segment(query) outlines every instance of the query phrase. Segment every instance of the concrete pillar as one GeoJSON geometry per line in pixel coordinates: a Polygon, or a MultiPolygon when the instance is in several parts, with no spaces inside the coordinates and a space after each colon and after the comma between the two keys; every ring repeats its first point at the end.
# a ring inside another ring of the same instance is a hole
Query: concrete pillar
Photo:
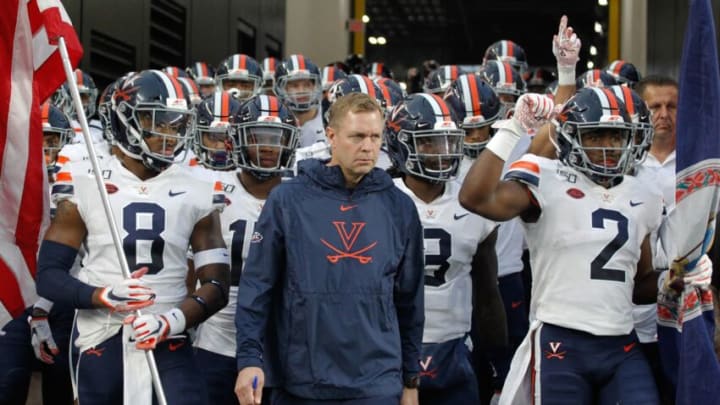
{"type": "Polygon", "coordinates": [[[286,0],[286,6],[285,56],[298,53],[308,57],[316,64],[321,67],[328,63],[345,59],[349,53],[350,34],[346,28],[346,22],[350,18],[351,8],[351,0],[286,0]]]}
{"type": "Polygon", "coordinates": [[[620,58],[635,65],[643,75],[647,74],[647,24],[648,16],[647,12],[648,0],[626,0],[621,2],[621,18],[620,53],[620,58]]]}

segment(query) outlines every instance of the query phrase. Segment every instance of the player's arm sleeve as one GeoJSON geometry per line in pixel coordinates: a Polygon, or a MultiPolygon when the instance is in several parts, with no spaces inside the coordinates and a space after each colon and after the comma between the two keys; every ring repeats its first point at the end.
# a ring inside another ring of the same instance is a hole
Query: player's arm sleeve
{"type": "Polygon", "coordinates": [[[237,349],[236,357],[238,370],[252,366],[263,367],[264,335],[271,310],[271,299],[276,283],[285,271],[285,240],[284,217],[280,202],[276,193],[271,193],[263,208],[255,227],[250,243],[248,255],[239,284],[235,317],[237,349]]]}
{"type": "Polygon", "coordinates": [[[52,187],[52,199],[57,205],[56,213],[41,245],[38,256],[38,268],[36,286],[39,295],[57,303],[81,309],[87,309],[94,308],[92,298],[95,287],[82,282],[69,274],[78,252],[78,248],[86,236],[87,230],[78,210],[75,189],[69,164],[57,174],[55,183],[52,187]]]}
{"type": "Polygon", "coordinates": [[[402,353],[402,369],[404,374],[412,376],[418,374],[423,332],[424,318],[424,257],[423,230],[416,210],[410,201],[404,209],[411,217],[407,231],[406,248],[396,276],[394,290],[394,300],[398,319],[402,353]]]}

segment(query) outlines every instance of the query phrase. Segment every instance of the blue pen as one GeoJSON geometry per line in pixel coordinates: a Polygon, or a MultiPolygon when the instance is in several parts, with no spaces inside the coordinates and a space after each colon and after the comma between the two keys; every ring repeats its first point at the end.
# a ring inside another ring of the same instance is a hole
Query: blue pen
{"type": "Polygon", "coordinates": [[[259,376],[255,375],[252,382],[252,386],[253,390],[255,390],[257,389],[258,381],[258,377],[259,376]]]}

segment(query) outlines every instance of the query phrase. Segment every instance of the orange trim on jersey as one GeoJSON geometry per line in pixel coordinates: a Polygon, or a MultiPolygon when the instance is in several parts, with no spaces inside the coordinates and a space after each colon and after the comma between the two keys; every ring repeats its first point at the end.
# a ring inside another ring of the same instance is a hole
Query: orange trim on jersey
{"type": "Polygon", "coordinates": [[[71,160],[66,156],[62,155],[58,155],[57,160],[56,158],[56,163],[59,164],[64,164],[71,160]]]}
{"type": "Polygon", "coordinates": [[[627,110],[630,116],[634,115],[635,113],[631,90],[627,87],[622,86],[621,89],[623,93],[623,98],[624,98],[627,110]]]}
{"type": "Polygon", "coordinates": [[[619,106],[618,101],[615,95],[610,89],[606,88],[601,89],[608,99],[610,110],[611,115],[620,115],[619,110],[619,106]]]}
{"type": "Polygon", "coordinates": [[[60,182],[61,181],[72,181],[72,176],[70,172],[59,172],[56,177],[56,181],[60,182]]]}
{"type": "Polygon", "coordinates": [[[451,118],[449,110],[445,102],[440,97],[435,94],[430,94],[437,102],[441,110],[442,115],[444,120],[449,121],[451,120],[451,118]]]}
{"type": "Polygon", "coordinates": [[[512,72],[513,74],[513,69],[511,65],[509,63],[501,62],[505,72],[506,82],[506,84],[514,84],[512,72]]]}
{"type": "Polygon", "coordinates": [[[221,182],[220,181],[216,181],[214,184],[214,191],[223,191],[223,187],[221,182]]]}
{"type": "Polygon", "coordinates": [[[466,76],[467,78],[470,91],[473,115],[476,116],[481,114],[481,103],[477,87],[477,80],[476,75],[472,74],[466,76]]]}
{"type": "Polygon", "coordinates": [[[306,64],[303,55],[297,55],[298,65],[298,69],[301,70],[305,70],[306,68],[306,64]]]}
{"type": "Polygon", "coordinates": [[[521,160],[515,162],[510,165],[509,170],[518,169],[524,169],[530,171],[539,175],[540,173],[539,166],[537,163],[526,161],[521,160]]]}

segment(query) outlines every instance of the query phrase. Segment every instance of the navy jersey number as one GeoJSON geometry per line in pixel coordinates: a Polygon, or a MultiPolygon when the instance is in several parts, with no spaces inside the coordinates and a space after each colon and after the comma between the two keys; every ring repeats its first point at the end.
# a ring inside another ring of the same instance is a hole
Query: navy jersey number
{"type": "Polygon", "coordinates": [[[232,240],[230,248],[231,252],[231,285],[235,286],[239,285],[239,281],[242,270],[243,262],[243,258],[242,258],[245,234],[247,224],[246,220],[239,219],[229,226],[229,230],[233,232],[232,236],[232,240]]]}
{"type": "Polygon", "coordinates": [[[449,267],[448,259],[451,255],[451,234],[443,229],[437,228],[424,228],[424,238],[426,241],[431,240],[438,240],[439,250],[437,254],[425,254],[425,263],[426,267],[433,266],[437,267],[430,276],[426,271],[425,278],[425,285],[432,286],[439,286],[445,283],[445,275],[449,267]]]}
{"type": "Polygon", "coordinates": [[[607,246],[606,245],[598,255],[591,263],[591,279],[624,282],[626,276],[623,270],[605,268],[605,266],[610,260],[613,255],[626,243],[629,238],[628,231],[628,219],[617,211],[605,209],[598,209],[592,213],[592,228],[605,229],[605,220],[617,222],[617,233],[607,246]]]}
{"type": "Polygon", "coordinates": [[[149,268],[148,274],[155,274],[164,268],[163,255],[165,243],[160,235],[165,229],[165,210],[156,203],[134,202],[123,208],[123,229],[127,232],[127,236],[122,240],[129,267],[132,271],[144,266],[149,268]]]}

